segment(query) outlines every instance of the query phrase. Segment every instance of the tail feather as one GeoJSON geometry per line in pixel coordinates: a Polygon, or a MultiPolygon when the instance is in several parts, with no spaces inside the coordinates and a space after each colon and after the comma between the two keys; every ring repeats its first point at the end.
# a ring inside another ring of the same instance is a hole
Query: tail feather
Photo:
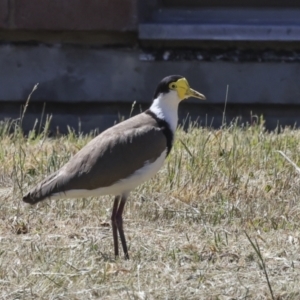
{"type": "Polygon", "coordinates": [[[32,205],[51,197],[52,194],[56,192],[57,188],[58,171],[57,171],[52,174],[46,178],[33,188],[24,196],[23,197],[23,201],[32,205]]]}

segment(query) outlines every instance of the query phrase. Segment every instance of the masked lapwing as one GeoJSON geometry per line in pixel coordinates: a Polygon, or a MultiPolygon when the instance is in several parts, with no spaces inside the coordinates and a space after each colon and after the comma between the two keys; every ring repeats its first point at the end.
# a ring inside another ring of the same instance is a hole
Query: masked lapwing
{"type": "Polygon", "coordinates": [[[189,87],[188,81],[183,76],[173,75],[165,78],[159,83],[155,91],[152,104],[149,109],[114,126],[101,133],[86,145],[61,168],[49,176],[32,189],[23,197],[23,201],[32,204],[47,199],[77,198],[104,195],[115,195],[111,218],[113,235],[115,256],[119,256],[118,241],[118,231],[126,259],[129,259],[128,251],[124,233],[122,215],[126,201],[130,192],[139,185],[149,179],[159,171],[171,150],[178,121],[178,106],[181,101],[191,97],[205,100],[205,96],[189,87]]]}

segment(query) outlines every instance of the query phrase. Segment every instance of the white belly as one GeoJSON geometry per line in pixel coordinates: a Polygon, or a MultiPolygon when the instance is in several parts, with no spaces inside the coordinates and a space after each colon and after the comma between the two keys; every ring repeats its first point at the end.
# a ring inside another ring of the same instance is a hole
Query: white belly
{"type": "Polygon", "coordinates": [[[105,195],[125,195],[142,183],[148,180],[156,174],[162,166],[164,162],[166,155],[166,149],[153,163],[146,162],[144,166],[136,171],[129,177],[118,181],[112,185],[107,187],[102,187],[97,189],[91,190],[86,190],[82,189],[65,191],[66,192],[53,194],[50,198],[52,199],[73,198],[79,198],[96,196],[105,195]]]}

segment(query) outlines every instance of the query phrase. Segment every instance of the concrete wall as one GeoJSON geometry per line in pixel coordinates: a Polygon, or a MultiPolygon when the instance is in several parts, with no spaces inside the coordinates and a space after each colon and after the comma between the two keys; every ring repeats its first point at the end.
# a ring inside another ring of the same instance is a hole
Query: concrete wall
{"type": "MultiPolygon", "coordinates": [[[[39,82],[39,87],[32,97],[32,102],[87,103],[93,102],[114,103],[127,103],[131,105],[134,100],[140,103],[150,103],[153,93],[158,82],[164,77],[171,74],[181,74],[187,77],[192,86],[206,95],[210,104],[222,104],[225,100],[227,84],[229,88],[228,103],[235,104],[283,104],[298,105],[300,101],[300,86],[297,81],[300,76],[300,63],[249,63],[190,61],[145,61],[141,59],[143,55],[139,49],[95,49],[82,47],[34,45],[30,46],[10,45],[1,45],[0,50],[0,63],[2,76],[0,76],[1,96],[2,101],[21,102],[25,100],[35,84],[39,82]]],[[[190,100],[191,104],[197,100],[190,100]]]]}
{"type": "MultiPolygon", "coordinates": [[[[61,132],[66,132],[68,125],[86,131],[96,128],[102,130],[120,120],[121,116],[128,117],[134,100],[137,104],[133,113],[137,113],[149,105],[155,86],[164,76],[172,74],[181,74],[187,77],[193,87],[206,95],[208,99],[206,103],[200,103],[191,99],[181,107],[180,116],[182,121],[188,115],[199,123],[219,127],[222,121],[227,86],[229,86],[227,110],[227,120],[231,121],[234,117],[241,116],[247,121],[252,122],[251,114],[265,114],[268,128],[274,128],[278,120],[284,125],[293,125],[300,122],[300,87],[298,80],[300,73],[300,63],[288,63],[289,56],[282,62],[271,61],[267,62],[241,62],[234,57],[230,61],[196,58],[203,56],[196,54],[191,60],[188,55],[178,59],[176,52],[173,59],[169,59],[170,45],[155,41],[151,44],[150,56],[144,48],[144,42],[138,38],[138,0],[105,0],[101,1],[87,0],[0,0],[0,120],[19,117],[20,109],[35,84],[39,82],[39,87],[32,97],[24,123],[25,130],[31,129],[36,119],[41,117],[42,112],[53,115],[52,132],[59,126],[61,132]],[[162,59],[153,59],[151,52],[160,48],[163,52],[162,59]]],[[[206,53],[210,58],[210,42],[197,41],[193,45],[193,49],[206,48],[206,53]]],[[[249,43],[247,47],[256,47],[262,44],[249,43]]],[[[177,45],[183,46],[187,44],[178,41],[177,45]]],[[[225,49],[229,44],[218,44],[225,49]]]]}

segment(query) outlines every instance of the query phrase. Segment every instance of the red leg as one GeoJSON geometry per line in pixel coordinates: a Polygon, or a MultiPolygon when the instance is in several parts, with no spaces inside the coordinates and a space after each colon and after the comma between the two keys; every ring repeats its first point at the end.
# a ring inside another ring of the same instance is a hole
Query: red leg
{"type": "Polygon", "coordinates": [[[118,227],[116,219],[120,197],[121,196],[116,196],[114,200],[114,203],[111,217],[111,221],[113,232],[114,247],[115,257],[119,256],[118,241],[118,237],[117,230],[118,227]]]}
{"type": "Polygon", "coordinates": [[[123,229],[123,222],[122,215],[127,198],[128,197],[122,196],[121,201],[118,208],[116,216],[116,222],[120,237],[124,253],[125,257],[125,259],[129,259],[128,251],[126,242],[125,235],[123,229]]]}

